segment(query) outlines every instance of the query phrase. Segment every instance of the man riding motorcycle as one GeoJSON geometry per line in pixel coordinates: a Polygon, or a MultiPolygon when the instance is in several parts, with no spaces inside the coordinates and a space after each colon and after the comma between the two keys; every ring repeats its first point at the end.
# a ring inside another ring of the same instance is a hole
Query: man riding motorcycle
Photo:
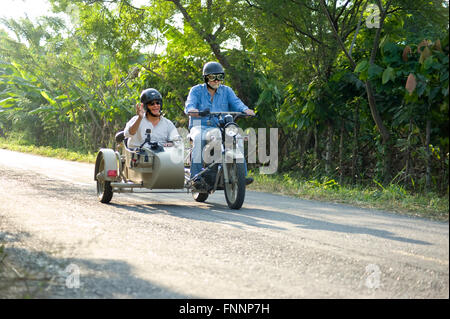
{"type": "MultiPolygon", "coordinates": [[[[189,115],[189,121],[190,137],[193,142],[193,147],[190,173],[191,179],[202,170],[202,151],[205,145],[205,141],[206,133],[217,126],[217,119],[206,116],[200,116],[199,112],[209,109],[212,112],[244,112],[248,115],[255,115],[254,111],[250,109],[239,99],[231,88],[222,84],[225,77],[225,72],[221,64],[217,62],[207,62],[203,68],[203,74],[204,84],[199,84],[191,88],[185,106],[185,114],[189,115]]],[[[200,178],[193,181],[195,186],[201,184],[200,178]]],[[[251,178],[246,178],[246,184],[249,184],[254,180],[251,178]]],[[[244,145],[239,145],[242,150],[244,145]]]]}

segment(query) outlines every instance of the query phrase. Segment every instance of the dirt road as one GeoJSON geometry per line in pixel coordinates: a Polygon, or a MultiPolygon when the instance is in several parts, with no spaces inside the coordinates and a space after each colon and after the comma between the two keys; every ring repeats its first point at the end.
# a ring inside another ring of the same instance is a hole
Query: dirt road
{"type": "Polygon", "coordinates": [[[449,224],[396,215],[391,213],[298,199],[258,192],[248,192],[242,209],[234,211],[228,209],[222,191],[215,194],[205,203],[196,203],[189,194],[115,194],[110,205],[100,204],[96,198],[93,165],[71,162],[0,150],[0,240],[12,264],[21,265],[35,277],[41,275],[47,279],[39,291],[39,296],[53,298],[449,298],[449,224]]]}

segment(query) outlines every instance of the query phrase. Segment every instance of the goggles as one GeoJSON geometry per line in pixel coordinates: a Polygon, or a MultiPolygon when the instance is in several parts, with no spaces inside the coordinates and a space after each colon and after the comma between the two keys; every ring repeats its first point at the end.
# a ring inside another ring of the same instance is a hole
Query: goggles
{"type": "Polygon", "coordinates": [[[154,100],[149,102],[146,104],[152,106],[156,104],[161,105],[161,101],[159,100],[154,100]]]}
{"type": "Polygon", "coordinates": [[[225,77],[225,75],[223,73],[218,73],[220,74],[210,74],[205,76],[208,81],[216,81],[214,80],[223,81],[225,77]]]}

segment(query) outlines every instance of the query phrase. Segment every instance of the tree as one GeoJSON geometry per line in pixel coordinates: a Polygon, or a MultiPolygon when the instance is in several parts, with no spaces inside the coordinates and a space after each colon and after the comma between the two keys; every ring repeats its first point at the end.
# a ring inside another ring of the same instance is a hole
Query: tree
{"type": "Polygon", "coordinates": [[[366,21],[373,7],[369,1],[281,0],[205,0],[150,0],[138,9],[128,0],[51,0],[55,11],[70,13],[72,24],[67,27],[62,21],[47,19],[34,23],[27,21],[2,21],[4,25],[17,34],[16,41],[3,33],[1,37],[0,114],[2,126],[13,129],[12,122],[20,123],[43,143],[78,146],[90,151],[112,143],[113,136],[134,113],[134,106],[143,88],[155,87],[164,95],[164,113],[179,126],[186,126],[187,119],[183,112],[185,99],[191,87],[202,81],[201,70],[205,62],[216,59],[226,67],[225,84],[232,86],[249,106],[255,108],[259,118],[241,122],[244,128],[250,124],[257,127],[279,127],[280,171],[300,174],[305,178],[333,179],[339,176],[339,183],[370,183],[383,177],[387,183],[402,182],[418,190],[428,185],[445,189],[448,160],[448,119],[441,114],[448,109],[448,73],[445,58],[448,53],[448,14],[444,1],[435,2],[402,0],[379,1],[380,28],[367,28],[366,21]],[[410,80],[405,88],[408,76],[416,81],[413,91],[410,80]],[[424,39],[431,41],[423,44],[418,54],[418,48],[424,39]],[[436,48],[440,38],[441,51],[436,48]],[[27,112],[13,112],[21,108],[27,112]]]}

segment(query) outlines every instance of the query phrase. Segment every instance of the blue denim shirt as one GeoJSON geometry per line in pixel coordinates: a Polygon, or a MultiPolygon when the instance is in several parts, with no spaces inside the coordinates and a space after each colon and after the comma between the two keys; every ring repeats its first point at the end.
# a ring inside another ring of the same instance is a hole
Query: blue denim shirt
{"type": "MultiPolygon", "coordinates": [[[[206,84],[199,84],[191,88],[185,104],[185,113],[187,113],[194,108],[202,111],[209,108],[211,112],[224,112],[228,111],[237,112],[243,112],[249,108],[239,99],[231,88],[224,85],[220,85],[216,92],[212,102],[211,97],[206,84]]],[[[209,116],[198,118],[194,118],[190,116],[189,119],[189,130],[194,125],[193,120],[195,120],[196,124],[201,122],[201,126],[214,127],[218,125],[216,116],[208,124],[209,116]]]]}

